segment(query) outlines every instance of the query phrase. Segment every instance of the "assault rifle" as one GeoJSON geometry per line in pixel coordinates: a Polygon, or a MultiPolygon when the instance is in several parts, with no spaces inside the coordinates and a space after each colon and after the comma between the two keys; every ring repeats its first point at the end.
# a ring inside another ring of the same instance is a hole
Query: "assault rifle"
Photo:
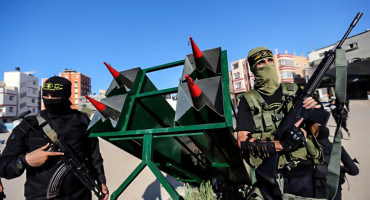
{"type": "MultiPolygon", "coordinates": [[[[100,186],[98,180],[93,177],[91,173],[89,168],[82,162],[80,160],[69,147],[69,146],[62,141],[58,139],[56,133],[51,128],[51,134],[40,130],[41,131],[37,130],[25,120],[23,120],[33,131],[39,134],[47,141],[50,145],[47,151],[52,152],[62,152],[65,154],[61,156],[61,163],[49,182],[49,185],[47,189],[47,199],[53,198],[58,196],[60,191],[60,187],[64,177],[71,171],[85,186],[87,188],[94,192],[94,193],[98,198],[100,200],[104,199],[105,195],[102,191],[101,184],[100,186]]],[[[28,111],[14,118],[13,121],[24,117],[32,111],[28,111]]]]}
{"type": "MultiPolygon", "coordinates": [[[[293,100],[294,103],[293,106],[283,118],[281,122],[274,133],[276,139],[280,140],[284,138],[286,133],[289,128],[293,126],[298,120],[302,118],[309,119],[324,126],[325,126],[328,120],[330,113],[324,110],[318,109],[305,109],[303,106],[303,101],[307,98],[313,95],[315,91],[318,87],[321,82],[323,77],[329,68],[333,63],[335,56],[335,49],[341,49],[344,42],[361,17],[363,13],[359,12],[354,19],[351,24],[349,28],[334,50],[330,50],[327,52],[325,52],[325,57],[321,61],[317,68],[310,79],[301,92],[297,92],[293,100]]],[[[277,169],[279,157],[279,152],[267,158],[265,158],[262,164],[256,169],[256,173],[264,178],[268,181],[273,184],[275,183],[275,178],[277,174],[277,169]]],[[[301,147],[305,146],[305,141],[302,141],[301,147]]],[[[286,102],[285,106],[288,104],[286,102]]]]}

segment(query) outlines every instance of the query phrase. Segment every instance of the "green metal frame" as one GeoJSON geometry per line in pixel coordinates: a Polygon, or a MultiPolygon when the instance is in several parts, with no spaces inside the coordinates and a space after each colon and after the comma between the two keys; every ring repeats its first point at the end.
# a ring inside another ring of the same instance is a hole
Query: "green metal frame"
{"type": "MultiPolygon", "coordinates": [[[[180,199],[182,198],[168,182],[163,175],[157,166],[153,161],[153,148],[152,144],[153,138],[166,137],[191,136],[202,135],[204,130],[227,129],[231,131],[233,130],[230,95],[229,90],[229,82],[227,54],[226,50],[221,51],[221,77],[224,111],[225,122],[207,124],[183,126],[136,130],[127,130],[129,120],[125,120],[122,130],[114,132],[90,133],[90,137],[101,137],[113,142],[114,141],[136,139],[143,139],[142,160],[140,164],[135,169],[117,189],[116,191],[112,193],[111,198],[113,200],[117,199],[121,194],[140,173],[147,166],[170,195],[172,199],[180,199]]],[[[130,105],[126,114],[126,118],[128,119],[131,114],[135,100],[135,99],[154,96],[177,93],[179,87],[175,87],[161,90],[142,93],[140,92],[143,85],[143,81],[147,73],[183,65],[186,60],[180,60],[178,61],[169,63],[145,69],[142,69],[143,73],[140,73],[140,79],[139,83],[134,91],[130,92],[130,105]]],[[[173,167],[187,175],[192,179],[187,182],[192,181],[200,182],[202,181],[198,176],[187,171],[181,167],[171,163],[167,163],[167,165],[173,167]]],[[[212,167],[229,167],[226,163],[212,163],[212,167]]]]}

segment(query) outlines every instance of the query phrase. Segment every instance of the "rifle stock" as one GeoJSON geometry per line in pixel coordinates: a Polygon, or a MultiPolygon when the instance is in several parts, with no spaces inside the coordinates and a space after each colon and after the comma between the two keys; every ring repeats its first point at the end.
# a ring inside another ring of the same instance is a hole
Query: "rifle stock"
{"type": "MultiPolygon", "coordinates": [[[[325,53],[325,57],[321,61],[317,68],[305,86],[301,93],[297,93],[295,96],[293,107],[290,109],[277,128],[274,134],[276,139],[282,139],[287,130],[297,122],[301,118],[308,118],[315,122],[325,126],[331,113],[323,110],[308,110],[303,107],[303,101],[307,98],[313,95],[314,92],[318,87],[323,77],[329,68],[333,63],[335,57],[335,50],[341,48],[344,42],[361,17],[363,13],[359,12],[354,19],[350,25],[350,26],[334,50],[331,50],[325,53]]],[[[273,184],[275,183],[275,179],[277,172],[279,153],[274,154],[276,155],[272,155],[268,158],[264,159],[263,163],[255,170],[257,174],[273,184]]],[[[302,144],[303,146],[306,144],[302,144]]]]}

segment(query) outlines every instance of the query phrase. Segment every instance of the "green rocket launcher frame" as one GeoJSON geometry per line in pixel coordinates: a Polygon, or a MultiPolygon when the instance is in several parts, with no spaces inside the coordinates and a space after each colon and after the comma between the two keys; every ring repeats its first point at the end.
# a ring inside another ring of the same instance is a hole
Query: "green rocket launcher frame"
{"type": "Polygon", "coordinates": [[[180,181],[199,186],[205,180],[222,180],[227,185],[249,184],[248,174],[233,134],[233,126],[229,88],[227,53],[219,48],[203,51],[203,55],[209,62],[211,66],[200,71],[195,66],[196,58],[191,54],[187,55],[185,59],[145,69],[136,68],[119,72],[111,72],[114,78],[107,92],[107,97],[99,102],[105,105],[96,111],[89,125],[90,137],[100,137],[127,152],[142,160],[136,168],[116,190],[110,197],[116,200],[119,196],[142,171],[147,166],[173,199],[178,199],[182,198],[165,178],[161,171],[165,172],[180,181]],[[179,86],[165,89],[158,90],[146,75],[149,73],[179,66],[183,66],[183,72],[179,86]],[[186,79],[185,74],[192,78],[201,91],[202,98],[192,97],[186,79]],[[177,96],[177,109],[172,108],[164,96],[169,94],[177,96]],[[201,107],[195,107],[194,101],[201,101],[201,107]]]}

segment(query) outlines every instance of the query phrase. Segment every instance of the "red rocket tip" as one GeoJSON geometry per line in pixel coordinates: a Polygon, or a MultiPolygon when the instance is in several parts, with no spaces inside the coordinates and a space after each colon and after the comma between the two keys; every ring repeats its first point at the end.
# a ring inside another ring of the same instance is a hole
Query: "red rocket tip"
{"type": "Polygon", "coordinates": [[[114,78],[116,78],[121,74],[113,68],[112,69],[111,65],[105,62],[104,63],[114,78]]]}
{"type": "Polygon", "coordinates": [[[196,85],[191,77],[186,74],[185,73],[185,77],[190,91],[192,97],[196,97],[200,96],[200,95],[202,92],[200,88],[196,85]]]}
{"type": "Polygon", "coordinates": [[[105,109],[106,105],[102,104],[104,103],[99,102],[94,99],[90,98],[89,96],[85,95],[85,96],[93,105],[99,112],[103,111],[105,109]]]}
{"type": "Polygon", "coordinates": [[[202,52],[200,50],[196,44],[195,43],[193,39],[191,38],[193,37],[189,37],[192,48],[193,54],[195,58],[199,58],[203,56],[202,52]]]}

